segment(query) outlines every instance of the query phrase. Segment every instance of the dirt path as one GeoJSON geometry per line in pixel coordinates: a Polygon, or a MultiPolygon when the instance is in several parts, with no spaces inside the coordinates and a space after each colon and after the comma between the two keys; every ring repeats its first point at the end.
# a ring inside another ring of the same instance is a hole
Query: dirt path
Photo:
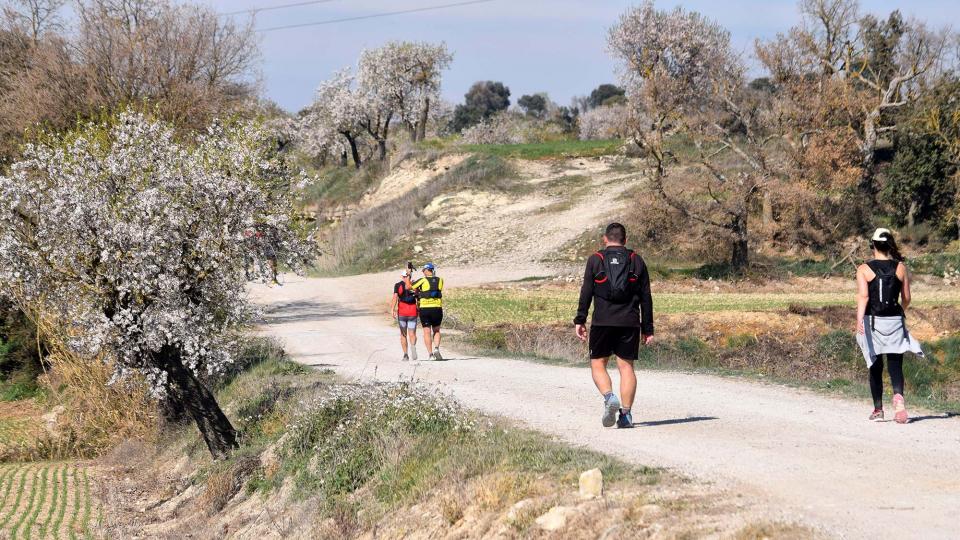
{"type": "MultiPolygon", "coordinates": [[[[307,365],[332,368],[346,377],[387,380],[414,379],[441,385],[467,405],[488,413],[505,416],[569,442],[609,452],[636,463],[669,467],[712,482],[762,507],[771,519],[797,520],[822,529],[830,536],[849,538],[957,538],[960,534],[956,512],[960,507],[960,419],[926,414],[907,426],[866,422],[869,404],[832,398],[797,389],[702,375],[641,371],[635,416],[640,428],[625,432],[600,427],[600,403],[586,369],[549,366],[511,359],[466,357],[448,349],[449,363],[402,363],[398,358],[397,332],[384,314],[382,294],[396,281],[390,273],[334,279],[292,279],[281,289],[254,288],[253,297],[267,307],[264,331],[283,340],[295,359],[307,365]]],[[[449,286],[477,285],[491,278],[510,279],[550,273],[541,268],[501,268],[442,272],[449,286]]]]}

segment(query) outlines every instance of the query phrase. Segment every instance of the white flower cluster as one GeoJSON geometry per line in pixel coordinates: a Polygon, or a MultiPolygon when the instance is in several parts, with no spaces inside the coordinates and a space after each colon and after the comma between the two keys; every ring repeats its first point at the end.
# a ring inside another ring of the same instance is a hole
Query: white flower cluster
{"type": "Polygon", "coordinates": [[[621,61],[621,79],[626,87],[632,105],[646,109],[655,116],[670,116],[694,113],[717,93],[717,87],[729,84],[742,76],[742,65],[731,47],[729,32],[697,12],[688,12],[679,7],[671,11],[658,11],[651,0],[642,5],[628,10],[611,30],[608,39],[609,50],[621,61]]]}
{"type": "Polygon", "coordinates": [[[116,379],[133,369],[142,372],[157,395],[165,389],[167,374],[157,353],[164,347],[175,347],[186,366],[198,374],[217,372],[231,361],[228,344],[250,313],[245,293],[245,260],[271,258],[297,269],[313,258],[313,244],[294,214],[292,202],[295,179],[276,150],[276,143],[254,124],[214,125],[193,140],[180,140],[171,126],[128,111],[106,124],[92,124],[63,139],[27,146],[22,161],[13,165],[9,176],[0,176],[0,288],[20,305],[52,316],[76,337],[72,345],[87,354],[105,350],[116,360],[116,379]]]}
{"type": "Polygon", "coordinates": [[[623,104],[612,105],[597,107],[583,113],[578,117],[579,131],[579,139],[584,140],[604,140],[624,138],[629,134],[629,124],[630,113],[627,106],[623,104]]]}
{"type": "Polygon", "coordinates": [[[433,110],[430,105],[440,103],[441,72],[449,67],[452,57],[445,44],[402,42],[390,42],[381,47],[363,51],[358,62],[355,75],[347,67],[319,86],[312,105],[300,120],[298,142],[304,150],[316,156],[328,152],[339,155],[360,144],[365,136],[384,144],[393,123],[400,122],[412,127],[426,120],[433,110]]]}
{"type": "Polygon", "coordinates": [[[555,140],[563,135],[562,127],[557,123],[524,115],[511,111],[501,111],[464,130],[460,140],[460,144],[516,144],[544,142],[551,139],[555,140]]]}
{"type": "Polygon", "coordinates": [[[389,434],[401,430],[412,432],[446,432],[467,433],[476,432],[479,428],[475,415],[471,414],[456,400],[434,388],[410,383],[378,383],[359,385],[338,385],[331,387],[328,393],[312,402],[300,404],[302,411],[290,425],[287,453],[300,453],[323,454],[334,460],[339,445],[347,444],[351,439],[368,437],[370,433],[389,434]]]}

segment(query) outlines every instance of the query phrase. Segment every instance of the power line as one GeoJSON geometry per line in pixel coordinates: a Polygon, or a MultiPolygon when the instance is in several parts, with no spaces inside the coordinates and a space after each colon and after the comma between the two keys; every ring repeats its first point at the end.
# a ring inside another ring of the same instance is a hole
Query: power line
{"type": "Polygon", "coordinates": [[[324,25],[390,16],[436,10],[469,5],[493,2],[494,0],[472,0],[467,1],[426,7],[365,15],[305,23],[294,24],[258,29],[257,32],[267,32],[288,29],[324,25]]]}
{"type": "Polygon", "coordinates": [[[251,13],[251,14],[260,12],[284,9],[333,2],[339,0],[312,0],[273,6],[262,7],[229,12],[221,13],[220,16],[230,16],[251,13]]]}

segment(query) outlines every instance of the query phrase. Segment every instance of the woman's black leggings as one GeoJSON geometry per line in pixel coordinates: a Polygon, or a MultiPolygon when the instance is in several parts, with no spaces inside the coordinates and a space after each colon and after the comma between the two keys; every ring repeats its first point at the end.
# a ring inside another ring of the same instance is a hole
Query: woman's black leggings
{"type": "Polygon", "coordinates": [[[894,393],[902,395],[904,390],[903,361],[903,354],[887,354],[880,356],[878,355],[875,361],[869,370],[870,387],[875,409],[881,409],[883,401],[883,374],[884,362],[883,358],[885,355],[888,365],[888,369],[894,393]]]}

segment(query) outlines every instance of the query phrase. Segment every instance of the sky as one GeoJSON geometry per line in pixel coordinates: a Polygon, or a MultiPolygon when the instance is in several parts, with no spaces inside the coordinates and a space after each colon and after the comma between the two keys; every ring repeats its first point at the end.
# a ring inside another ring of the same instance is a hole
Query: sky
{"type": "MultiPolygon", "coordinates": [[[[361,51],[394,40],[445,42],[455,56],[450,70],[444,73],[443,98],[458,103],[472,83],[479,80],[501,81],[509,87],[513,104],[521,95],[545,91],[560,105],[568,105],[573,96],[584,95],[603,82],[616,82],[615,64],[606,51],[606,34],[621,14],[640,0],[494,0],[483,3],[376,18],[261,32],[261,76],[264,95],[292,113],[308,105],[318,84],[342,67],[354,65],[361,51]]],[[[659,0],[657,6],[665,9],[676,5],[705,14],[730,30],[734,45],[749,57],[755,38],[769,38],[797,23],[799,17],[794,0],[659,0]]],[[[346,18],[455,3],[459,0],[326,0],[319,4],[256,12],[254,26],[261,29],[346,18]]],[[[884,16],[894,9],[935,26],[946,25],[960,29],[960,3],[955,0],[860,0],[864,11],[884,16]]],[[[206,0],[217,12],[225,13],[294,3],[298,0],[206,0]]],[[[230,15],[243,21],[252,15],[230,15]]]]}

